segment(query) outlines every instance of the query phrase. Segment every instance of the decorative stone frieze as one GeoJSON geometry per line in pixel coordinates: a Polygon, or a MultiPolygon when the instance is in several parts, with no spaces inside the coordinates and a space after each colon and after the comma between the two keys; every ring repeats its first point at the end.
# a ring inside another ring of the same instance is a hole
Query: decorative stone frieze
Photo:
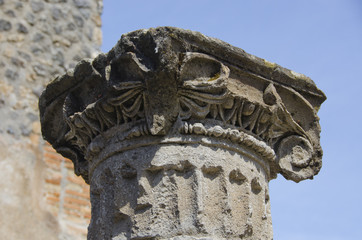
{"type": "Polygon", "coordinates": [[[320,171],[322,152],[319,142],[320,129],[316,112],[326,97],[309,78],[246,53],[242,50],[219,40],[207,37],[199,33],[175,28],[165,27],[155,29],[141,30],[126,34],[108,54],[102,54],[93,60],[83,60],[71,71],[50,83],[42,95],[39,102],[43,135],[59,153],[73,160],[76,173],[81,175],[91,186],[92,216],[88,239],[272,239],[268,184],[279,172],[286,178],[297,182],[312,178],[320,171]]]}

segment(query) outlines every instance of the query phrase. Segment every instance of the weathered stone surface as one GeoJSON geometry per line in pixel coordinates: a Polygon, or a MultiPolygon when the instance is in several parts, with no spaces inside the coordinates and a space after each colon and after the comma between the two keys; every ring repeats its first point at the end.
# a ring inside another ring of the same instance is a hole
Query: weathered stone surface
{"type": "Polygon", "coordinates": [[[325,99],[324,95],[309,78],[246,53],[242,50],[219,40],[207,37],[199,33],[175,28],[165,27],[136,31],[123,36],[116,46],[107,54],[101,54],[92,61],[83,60],[71,71],[51,82],[41,96],[39,103],[43,135],[59,153],[73,160],[76,173],[81,175],[91,186],[92,216],[88,239],[272,239],[268,184],[278,173],[296,182],[313,177],[320,171],[322,152],[319,142],[320,129],[316,112],[325,99]]]}
{"type": "MultiPolygon", "coordinates": [[[[141,140],[144,147],[139,147],[140,141],[130,141],[136,148],[123,151],[123,145],[115,154],[103,161],[99,159],[93,159],[99,164],[92,172],[91,187],[92,215],[93,219],[89,228],[88,239],[124,239],[161,237],[159,239],[171,239],[176,236],[180,239],[191,239],[191,237],[208,237],[212,239],[235,239],[251,237],[255,239],[271,239],[271,227],[270,204],[265,198],[268,193],[268,170],[261,159],[256,159],[255,155],[237,146],[232,151],[222,147],[223,142],[212,139],[203,142],[202,138],[189,137],[186,139],[181,137],[164,139],[161,143],[152,137],[141,140]],[[255,185],[256,180],[260,182],[256,189],[255,185]],[[103,211],[109,211],[108,215],[103,211]]],[[[120,143],[111,143],[108,148],[116,148],[120,143]]]]}
{"type": "Polygon", "coordinates": [[[0,19],[0,30],[1,32],[6,31],[7,31],[11,30],[12,26],[10,22],[2,19],[0,19]]]}
{"type": "MultiPolygon", "coordinates": [[[[31,89],[34,87],[44,87],[49,80],[48,79],[63,73],[68,69],[74,66],[78,60],[73,60],[77,54],[78,58],[94,57],[99,52],[98,48],[101,44],[99,36],[94,35],[90,40],[87,36],[88,34],[88,28],[99,29],[98,23],[94,21],[100,15],[99,10],[102,5],[102,1],[86,1],[88,8],[80,7],[72,1],[42,1],[36,0],[22,1],[4,1],[0,6],[0,40],[1,48],[0,53],[3,64],[2,71],[0,71],[0,85],[10,85],[17,97],[21,87],[31,89]],[[66,28],[70,24],[74,24],[73,16],[77,16],[78,20],[82,21],[82,25],[71,29],[66,28]],[[82,14],[85,10],[91,18],[87,20],[82,14]],[[5,13],[12,11],[15,18],[5,13]],[[68,40],[71,36],[72,41],[68,40]]],[[[28,112],[32,112],[37,113],[37,108],[38,96],[30,92],[27,96],[19,96],[16,100],[18,104],[24,111],[19,113],[19,127],[21,121],[28,112]]],[[[0,127],[0,132],[4,132],[7,127],[5,121],[0,127]]],[[[1,92],[0,98],[7,102],[6,92],[1,92]]],[[[14,110],[7,107],[7,112],[14,110]]]]}
{"type": "MultiPolygon", "coordinates": [[[[53,76],[65,73],[67,68],[75,65],[77,61],[72,59],[76,56],[83,58],[97,55],[101,42],[94,38],[88,39],[88,28],[99,29],[98,23],[96,24],[93,19],[99,17],[101,1],[89,1],[89,9],[82,8],[82,12],[86,11],[90,16],[89,20],[83,17],[83,26],[68,31],[67,26],[73,23],[73,15],[82,16],[80,9],[75,6],[72,1],[60,0],[56,1],[30,0],[0,0],[0,146],[0,174],[1,178],[0,209],[0,239],[11,240],[16,239],[82,239],[82,233],[73,234],[68,228],[70,216],[66,214],[67,209],[64,202],[58,202],[57,208],[58,212],[49,212],[49,192],[59,190],[45,182],[55,171],[49,167],[43,156],[43,148],[44,142],[40,137],[39,124],[38,99],[41,91],[53,76]],[[63,14],[58,21],[52,17],[59,17],[54,9],[61,9],[63,14]],[[71,36],[78,41],[71,42],[67,39],[71,36]],[[84,47],[88,47],[88,55],[83,51],[84,47]]],[[[70,227],[77,228],[82,225],[85,230],[83,221],[78,221],[79,225],[70,227]]],[[[60,191],[54,194],[54,198],[59,197],[60,191]]],[[[66,186],[62,180],[62,187],[66,186]]]]}

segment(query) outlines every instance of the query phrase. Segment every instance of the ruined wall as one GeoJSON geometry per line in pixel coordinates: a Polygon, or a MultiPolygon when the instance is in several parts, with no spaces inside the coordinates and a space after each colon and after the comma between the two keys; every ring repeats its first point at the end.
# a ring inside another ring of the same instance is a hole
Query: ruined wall
{"type": "Polygon", "coordinates": [[[80,179],[73,175],[72,165],[65,159],[58,156],[41,138],[37,106],[39,96],[44,86],[55,76],[62,73],[71,68],[81,59],[95,56],[101,44],[101,22],[102,0],[0,0],[0,178],[0,239],[84,239],[89,219],[88,189],[80,179]]]}
{"type": "Polygon", "coordinates": [[[83,179],[74,174],[73,163],[69,160],[56,153],[56,152],[47,142],[43,149],[43,158],[46,164],[45,173],[45,180],[44,193],[46,209],[50,212],[52,216],[56,218],[63,234],[71,236],[71,239],[86,239],[87,233],[87,229],[91,216],[91,210],[89,196],[89,185],[85,183],[83,179]]]}

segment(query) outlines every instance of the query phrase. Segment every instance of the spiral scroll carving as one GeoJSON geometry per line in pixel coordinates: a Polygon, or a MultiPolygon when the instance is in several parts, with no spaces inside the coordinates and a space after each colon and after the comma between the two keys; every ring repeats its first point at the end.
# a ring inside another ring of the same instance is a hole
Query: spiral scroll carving
{"type": "Polygon", "coordinates": [[[208,137],[221,138],[251,149],[265,158],[275,173],[281,172],[286,178],[298,181],[312,177],[320,170],[322,153],[319,143],[319,126],[314,104],[305,93],[278,81],[272,80],[276,77],[266,78],[248,70],[241,64],[234,65],[216,53],[207,54],[200,48],[194,47],[182,50],[168,49],[162,52],[162,47],[167,48],[173,44],[162,43],[156,52],[146,50],[131,41],[122,43],[106,55],[102,54],[92,61],[83,61],[76,66],[75,70],[55,80],[43,96],[43,128],[53,129],[45,134],[48,139],[58,151],[73,159],[75,165],[86,169],[75,171],[86,178],[87,157],[100,151],[102,147],[96,147],[92,142],[96,137],[113,131],[115,127],[126,126],[127,132],[125,140],[147,135],[165,137],[177,134],[188,135],[203,135],[208,137]],[[61,115],[66,124],[50,120],[55,115],[61,115]],[[63,89],[60,96],[54,100],[52,95],[58,87],[63,89]]]}

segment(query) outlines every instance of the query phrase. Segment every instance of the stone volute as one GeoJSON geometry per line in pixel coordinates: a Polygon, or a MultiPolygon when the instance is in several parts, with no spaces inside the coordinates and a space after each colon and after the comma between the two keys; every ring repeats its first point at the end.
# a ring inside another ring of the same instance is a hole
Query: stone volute
{"type": "Polygon", "coordinates": [[[71,71],[51,82],[43,93],[39,103],[43,136],[60,153],[74,162],[76,174],[81,175],[91,187],[92,218],[87,239],[272,239],[272,227],[268,189],[268,182],[280,173],[286,178],[296,182],[312,178],[320,171],[322,152],[319,141],[320,130],[317,112],[325,97],[311,79],[249,54],[220,40],[208,37],[196,32],[167,27],[140,30],[123,35],[115,47],[107,54],[101,54],[93,60],[83,60],[71,71]]]}

